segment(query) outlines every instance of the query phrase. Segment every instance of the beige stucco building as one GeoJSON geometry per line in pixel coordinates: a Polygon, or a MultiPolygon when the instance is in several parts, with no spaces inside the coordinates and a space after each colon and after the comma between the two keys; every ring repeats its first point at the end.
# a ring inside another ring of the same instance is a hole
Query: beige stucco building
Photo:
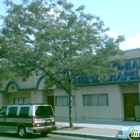
{"type": "MultiPolygon", "coordinates": [[[[118,67],[118,72],[114,75],[108,78],[104,77],[104,80],[99,80],[98,77],[92,77],[92,82],[88,84],[88,77],[79,77],[75,78],[75,82],[79,88],[74,92],[73,97],[73,117],[78,120],[83,119],[90,120],[88,119],[103,120],[113,120],[136,119],[140,119],[140,104],[139,100],[140,88],[140,49],[129,50],[124,52],[123,58],[124,60],[124,64],[118,67]]],[[[49,90],[44,90],[44,81],[43,76],[35,76],[30,77],[25,83],[20,78],[16,80],[7,81],[4,86],[0,91],[0,107],[6,104],[32,103],[45,103],[50,104],[54,107],[56,116],[58,118],[68,118],[68,97],[64,90],[55,88],[55,87],[49,90]]],[[[112,62],[110,67],[116,67],[112,62]]]]}

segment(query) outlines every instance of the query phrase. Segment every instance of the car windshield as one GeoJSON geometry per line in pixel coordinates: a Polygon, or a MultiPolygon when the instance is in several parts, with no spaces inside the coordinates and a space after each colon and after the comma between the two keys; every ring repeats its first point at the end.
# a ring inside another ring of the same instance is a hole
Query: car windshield
{"type": "Polygon", "coordinates": [[[35,110],[35,115],[39,116],[42,115],[53,115],[53,111],[51,107],[52,106],[36,106],[35,108],[36,112],[35,110]]]}
{"type": "Polygon", "coordinates": [[[0,114],[5,115],[6,115],[7,106],[5,106],[0,109],[0,114]]]}

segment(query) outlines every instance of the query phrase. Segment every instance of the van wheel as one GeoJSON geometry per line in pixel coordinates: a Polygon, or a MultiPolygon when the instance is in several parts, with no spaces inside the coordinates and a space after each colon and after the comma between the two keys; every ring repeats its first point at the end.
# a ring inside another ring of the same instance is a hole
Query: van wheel
{"type": "Polygon", "coordinates": [[[26,130],[24,126],[20,126],[18,129],[18,133],[19,137],[23,138],[27,136],[26,130]]]}
{"type": "Polygon", "coordinates": [[[40,133],[42,137],[44,137],[49,133],[47,132],[42,132],[40,133]]]}

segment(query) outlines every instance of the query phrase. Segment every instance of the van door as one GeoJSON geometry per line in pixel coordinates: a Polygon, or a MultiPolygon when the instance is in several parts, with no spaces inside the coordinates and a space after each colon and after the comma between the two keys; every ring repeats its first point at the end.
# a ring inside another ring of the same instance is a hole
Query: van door
{"type": "Polygon", "coordinates": [[[40,106],[35,106],[35,117],[34,117],[36,121],[34,122],[39,125],[35,125],[37,126],[41,126],[42,128],[46,128],[46,126],[51,126],[55,125],[54,112],[51,106],[50,105],[44,106],[46,105],[42,106],[44,105],[38,105],[40,106]]]}
{"type": "Polygon", "coordinates": [[[18,107],[14,106],[10,106],[9,108],[8,106],[8,111],[7,115],[5,119],[6,131],[10,133],[15,133],[17,130],[18,119],[17,118],[17,113],[18,107]]]}
{"type": "Polygon", "coordinates": [[[3,106],[0,110],[0,132],[5,132],[6,131],[5,120],[6,116],[7,106],[3,106]]]}

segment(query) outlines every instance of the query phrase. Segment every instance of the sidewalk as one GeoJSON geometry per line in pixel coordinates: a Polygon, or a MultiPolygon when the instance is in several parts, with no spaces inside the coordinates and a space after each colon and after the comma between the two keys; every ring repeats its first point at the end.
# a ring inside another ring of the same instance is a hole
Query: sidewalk
{"type": "Polygon", "coordinates": [[[68,121],[59,120],[57,121],[56,122],[57,130],[53,131],[52,134],[62,135],[66,135],[73,136],[89,138],[104,139],[115,139],[115,135],[117,134],[119,128],[127,126],[133,126],[140,125],[140,122],[136,121],[87,121],[83,120],[79,121],[79,120],[74,121],[74,129],[68,128],[69,124],[68,121]]]}

